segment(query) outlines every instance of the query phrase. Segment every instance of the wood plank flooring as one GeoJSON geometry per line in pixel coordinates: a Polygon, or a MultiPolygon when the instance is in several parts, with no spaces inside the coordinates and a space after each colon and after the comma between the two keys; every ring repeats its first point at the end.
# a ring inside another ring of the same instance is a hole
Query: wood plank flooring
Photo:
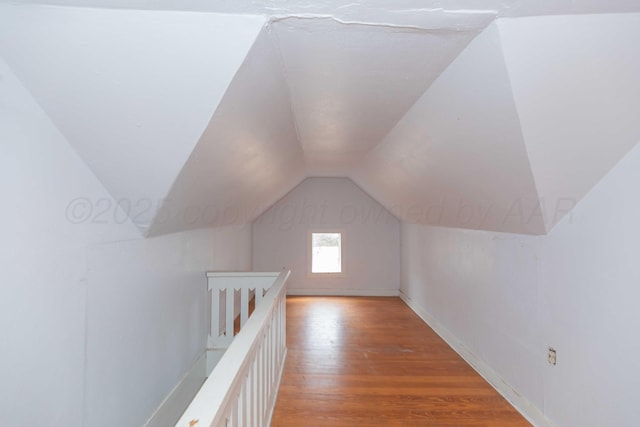
{"type": "Polygon", "coordinates": [[[272,427],[442,427],[446,426],[499,427],[531,426],[503,398],[398,298],[322,297],[288,297],[287,302],[287,335],[288,355],[272,422],[272,427]]]}

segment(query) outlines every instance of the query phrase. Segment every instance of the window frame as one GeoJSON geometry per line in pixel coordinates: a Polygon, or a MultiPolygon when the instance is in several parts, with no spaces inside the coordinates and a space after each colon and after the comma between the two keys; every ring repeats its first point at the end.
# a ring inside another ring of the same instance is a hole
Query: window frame
{"type": "Polygon", "coordinates": [[[346,268],[345,245],[345,229],[308,229],[307,242],[307,276],[311,278],[333,278],[346,277],[346,268]],[[326,234],[332,233],[335,234],[340,234],[340,248],[341,268],[341,272],[312,272],[313,258],[313,234],[321,234],[319,233],[326,234]]]}

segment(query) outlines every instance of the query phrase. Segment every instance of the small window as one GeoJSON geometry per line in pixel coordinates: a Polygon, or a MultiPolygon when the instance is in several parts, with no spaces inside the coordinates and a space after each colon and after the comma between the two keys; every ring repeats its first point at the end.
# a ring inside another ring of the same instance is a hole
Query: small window
{"type": "Polygon", "coordinates": [[[310,246],[311,268],[310,272],[313,274],[332,273],[343,273],[342,259],[343,237],[341,232],[310,232],[310,246]]]}

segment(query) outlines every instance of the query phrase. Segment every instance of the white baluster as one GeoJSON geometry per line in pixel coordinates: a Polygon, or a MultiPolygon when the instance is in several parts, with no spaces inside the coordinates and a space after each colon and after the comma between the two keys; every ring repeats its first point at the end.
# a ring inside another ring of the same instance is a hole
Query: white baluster
{"type": "Polygon", "coordinates": [[[240,409],[239,402],[239,394],[235,396],[235,397],[230,403],[232,410],[233,418],[233,422],[232,426],[235,427],[240,427],[239,418],[240,409]]]}
{"type": "Polygon", "coordinates": [[[241,300],[241,322],[240,324],[242,329],[248,319],[249,315],[249,289],[246,287],[242,287],[240,292],[241,300]]]}
{"type": "Polygon", "coordinates": [[[256,287],[255,292],[256,306],[255,304],[256,309],[260,304],[262,301],[264,293],[264,288],[260,287],[256,287]]]}
{"type": "Polygon", "coordinates": [[[239,401],[241,409],[239,412],[240,420],[240,427],[248,427],[248,412],[247,403],[248,399],[247,396],[248,384],[247,386],[248,376],[241,390],[241,393],[239,401]]]}
{"type": "Polygon", "coordinates": [[[234,334],[234,321],[235,315],[234,311],[235,293],[233,288],[229,287],[226,291],[226,338],[228,342],[233,338],[234,334]]]}
{"type": "Polygon", "coordinates": [[[268,342],[268,354],[267,358],[268,372],[268,390],[267,397],[271,396],[271,392],[273,387],[274,368],[274,359],[273,355],[274,349],[273,341],[274,331],[271,323],[272,319],[270,319],[268,330],[268,334],[267,338],[268,342]]]}
{"type": "Polygon", "coordinates": [[[218,340],[220,336],[220,313],[219,315],[220,308],[220,304],[219,300],[220,294],[220,289],[214,287],[211,291],[211,314],[211,326],[210,337],[211,337],[209,346],[212,346],[214,341],[218,340]]]}
{"type": "Polygon", "coordinates": [[[257,397],[257,406],[256,410],[258,422],[258,427],[263,427],[263,418],[262,414],[263,404],[262,398],[263,394],[263,376],[262,353],[262,346],[259,347],[257,354],[257,397]]]}
{"type": "Polygon", "coordinates": [[[257,415],[258,413],[258,401],[257,397],[258,393],[257,380],[257,360],[254,352],[254,357],[252,362],[250,374],[251,378],[251,427],[258,427],[259,424],[257,415]]]}
{"type": "Polygon", "coordinates": [[[262,370],[262,394],[261,399],[262,405],[261,416],[263,420],[266,418],[267,403],[268,387],[268,372],[267,359],[266,334],[263,334],[263,345],[261,350],[262,370]]]}

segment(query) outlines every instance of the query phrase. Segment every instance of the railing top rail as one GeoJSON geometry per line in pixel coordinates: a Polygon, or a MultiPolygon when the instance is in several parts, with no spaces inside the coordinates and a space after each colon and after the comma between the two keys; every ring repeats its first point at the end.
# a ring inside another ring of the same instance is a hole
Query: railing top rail
{"type": "Polygon", "coordinates": [[[206,273],[206,277],[273,277],[277,277],[282,273],[276,272],[235,272],[231,271],[227,272],[214,271],[210,271],[206,273]]]}
{"type": "Polygon", "coordinates": [[[191,420],[198,420],[198,426],[216,427],[223,420],[225,415],[223,411],[242,379],[243,374],[249,367],[250,359],[260,342],[257,338],[268,324],[269,315],[275,308],[275,302],[286,293],[285,283],[291,272],[287,270],[280,273],[274,273],[278,277],[265,296],[261,305],[257,307],[245,325],[234,339],[217,365],[176,425],[176,427],[190,427],[191,420]]]}

